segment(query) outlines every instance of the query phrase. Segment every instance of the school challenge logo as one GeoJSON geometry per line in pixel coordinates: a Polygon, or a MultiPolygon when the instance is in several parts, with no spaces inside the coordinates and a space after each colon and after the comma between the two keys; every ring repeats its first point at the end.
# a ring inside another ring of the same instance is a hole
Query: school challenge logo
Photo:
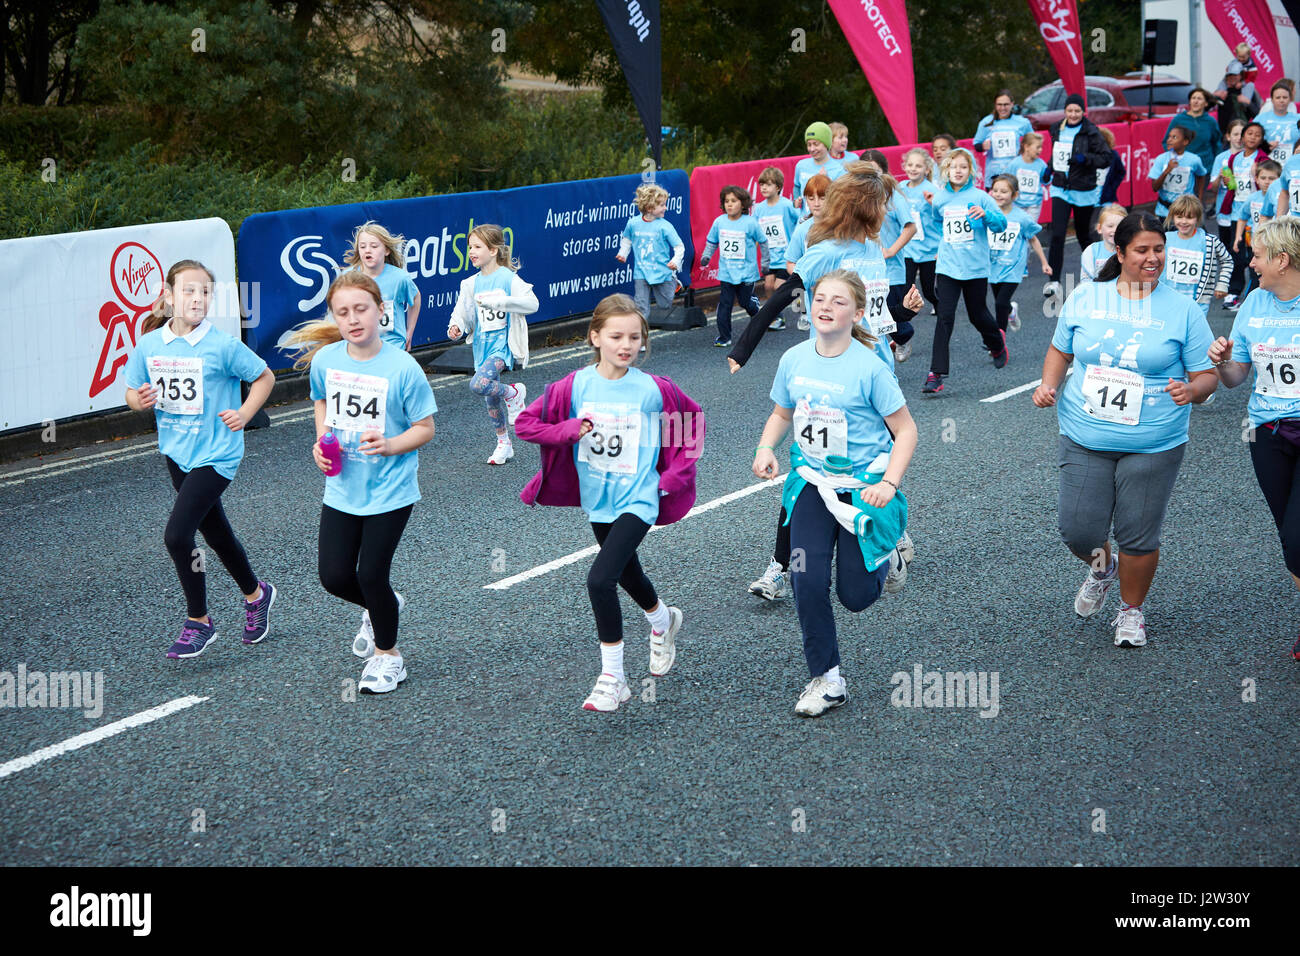
{"type": "Polygon", "coordinates": [[[152,307],[161,293],[165,277],[160,261],[152,251],[140,243],[131,241],[119,245],[112,255],[109,266],[110,282],[116,299],[104,303],[99,310],[98,319],[105,332],[105,339],[88,394],[92,399],[112,385],[121,367],[125,365],[135,344],[137,323],[152,307]]]}

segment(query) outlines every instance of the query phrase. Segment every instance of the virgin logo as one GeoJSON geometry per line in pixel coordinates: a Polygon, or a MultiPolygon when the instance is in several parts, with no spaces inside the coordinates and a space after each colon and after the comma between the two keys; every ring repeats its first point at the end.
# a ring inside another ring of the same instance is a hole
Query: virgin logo
{"type": "Polygon", "coordinates": [[[1071,29],[1077,22],[1072,3],[1067,0],[1038,0],[1037,4],[1031,1],[1031,6],[1035,6],[1035,13],[1039,21],[1039,28],[1044,41],[1050,44],[1065,44],[1073,63],[1079,63],[1079,58],[1076,54],[1074,41],[1078,34],[1071,29]]]}
{"type": "Polygon", "coordinates": [[[137,326],[141,317],[151,309],[161,293],[164,277],[163,269],[157,257],[145,246],[136,242],[126,242],[119,246],[110,258],[108,275],[117,300],[104,303],[99,310],[98,321],[105,331],[104,345],[89,389],[89,396],[93,398],[112,385],[121,367],[125,365],[135,344],[137,326]]]}

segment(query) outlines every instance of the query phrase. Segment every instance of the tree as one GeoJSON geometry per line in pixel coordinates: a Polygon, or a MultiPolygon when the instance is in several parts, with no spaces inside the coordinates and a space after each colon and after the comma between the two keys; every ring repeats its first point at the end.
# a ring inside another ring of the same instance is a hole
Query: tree
{"type": "Polygon", "coordinates": [[[46,0],[34,3],[0,1],[0,100],[12,100],[29,105],[46,105],[53,97],[58,106],[75,98],[76,77],[72,67],[72,57],[79,25],[94,15],[100,0],[46,0]]]}

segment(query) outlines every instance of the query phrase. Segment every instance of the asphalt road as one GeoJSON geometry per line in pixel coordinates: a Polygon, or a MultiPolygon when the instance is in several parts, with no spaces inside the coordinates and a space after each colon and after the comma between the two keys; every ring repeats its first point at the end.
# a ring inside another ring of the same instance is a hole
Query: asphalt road
{"type": "MultiPolygon", "coordinates": [[[[613,716],[579,709],[600,667],[584,583],[589,557],[499,591],[484,586],[590,546],[591,532],[578,509],[525,508],[516,495],[538,466],[537,448],[520,443],[510,466],[487,466],[494,438],[466,379],[437,380],[437,438],[420,455],[421,501],[398,551],[393,580],[408,600],[400,640],[411,678],[393,695],[344,700],[345,682],[359,678],[362,664],[348,652],[359,613],[322,591],[315,566],[322,479],[311,464],[309,405],[273,407],[273,428],[249,433],[246,458],[224,504],[260,575],[280,588],[271,637],[256,647],[241,646],[238,590],[218,566],[208,576],[211,606],[223,639],[194,662],[163,659],[183,616],[182,593],[160,538],[173,493],[150,437],[0,468],[0,671],[102,671],[105,695],[102,717],[65,709],[0,709],[0,764],[190,694],[206,701],[0,778],[0,864],[829,864],[1293,864],[1299,847],[1295,734],[1300,670],[1286,652],[1295,634],[1298,602],[1242,440],[1245,387],[1193,411],[1191,441],[1167,520],[1161,566],[1147,606],[1148,647],[1114,649],[1108,610],[1081,624],[1071,608],[1083,571],[1056,534],[1055,413],[1033,408],[1027,391],[997,403],[980,400],[1037,379],[1055,321],[1040,312],[1042,276],[1031,275],[1018,294],[1024,321],[1007,368],[996,371],[960,312],[947,394],[921,398],[934,319],[919,316],[916,354],[899,372],[922,441],[905,483],[917,552],[907,589],[859,615],[837,611],[850,703],[816,721],[792,712],[806,677],[792,601],[771,605],[745,593],[770,556],[779,491],[766,487],[650,535],[641,558],[662,595],[686,613],[676,667],[613,716]],[[981,717],[978,708],[893,707],[891,674],[922,670],[983,672],[1000,680],[997,716],[981,717]]],[[[646,369],[670,375],[705,407],[709,433],[698,476],[700,504],[754,485],[749,466],[779,354],[805,337],[794,329],[770,334],[747,369],[728,377],[711,328],[655,336],[646,369]]],[[[586,359],[573,348],[548,351],[520,376],[533,393],[586,359]]],[[[629,671],[639,692],[647,675],[644,619],[625,597],[629,671]]],[[[1216,333],[1230,328],[1231,316],[1216,306],[1210,316],[1216,333]]]]}

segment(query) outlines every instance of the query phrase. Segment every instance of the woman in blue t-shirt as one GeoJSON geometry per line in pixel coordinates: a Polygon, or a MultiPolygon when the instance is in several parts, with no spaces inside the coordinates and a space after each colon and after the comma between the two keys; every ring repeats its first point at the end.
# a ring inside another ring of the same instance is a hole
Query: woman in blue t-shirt
{"type": "Polygon", "coordinates": [[[1116,254],[1103,265],[1096,281],[1079,286],[1066,300],[1043,365],[1042,382],[1032,396],[1038,408],[1057,406],[1060,430],[1058,527],[1070,552],[1092,567],[1073,603],[1079,617],[1090,618],[1103,606],[1107,592],[1118,579],[1122,606],[1115,620],[1115,646],[1136,647],[1147,643],[1142,608],[1158,564],[1161,528],[1186,445],[1191,403],[1201,404],[1213,394],[1218,380],[1205,353],[1213,337],[1196,303],[1159,281],[1165,265],[1164,224],[1148,213],[1135,211],[1122,220],[1115,233],[1116,254]],[[1120,557],[1114,558],[1109,538],[1112,523],[1120,557]],[[1066,377],[1072,361],[1075,374],[1066,377]]]}
{"type": "MultiPolygon", "coordinates": [[[[1249,293],[1236,315],[1230,338],[1218,337],[1207,352],[1225,386],[1233,388],[1245,381],[1253,369],[1256,377],[1248,408],[1251,431],[1249,446],[1253,467],[1281,539],[1284,561],[1295,583],[1300,588],[1300,495],[1294,494],[1300,463],[1300,269],[1300,219],[1285,217],[1261,226],[1253,237],[1251,267],[1260,275],[1260,287],[1249,293]]],[[[1300,661],[1300,637],[1292,646],[1292,656],[1300,661]]]]}

